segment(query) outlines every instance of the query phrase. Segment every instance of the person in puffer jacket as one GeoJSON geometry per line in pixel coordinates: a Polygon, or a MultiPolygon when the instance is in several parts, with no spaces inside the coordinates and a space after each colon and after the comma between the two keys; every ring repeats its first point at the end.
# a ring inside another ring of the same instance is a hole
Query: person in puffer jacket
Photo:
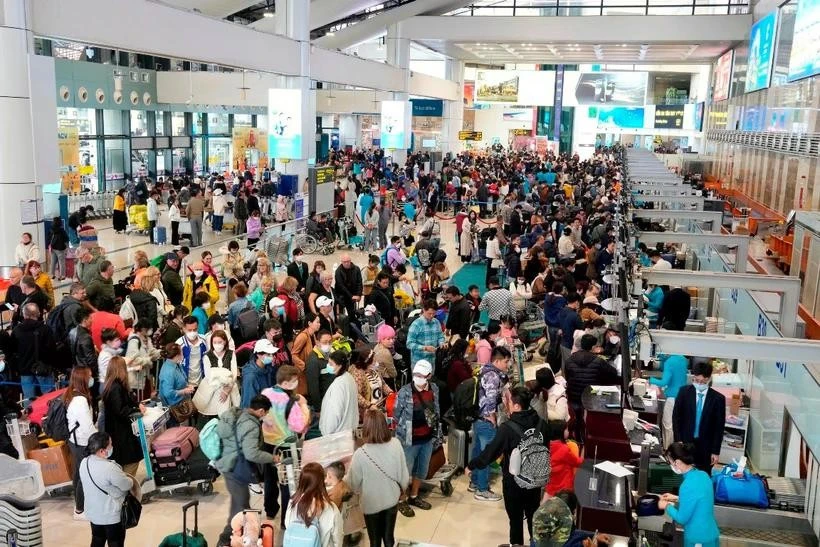
{"type": "Polygon", "coordinates": [[[525,489],[518,485],[510,470],[510,458],[513,450],[519,447],[523,435],[516,431],[516,427],[523,432],[536,428],[536,435],[540,435],[545,447],[549,447],[550,437],[549,427],[530,406],[533,394],[524,386],[517,386],[511,390],[507,409],[510,419],[499,426],[493,439],[480,454],[468,463],[466,472],[470,474],[473,470],[486,468],[499,457],[503,455],[502,469],[503,498],[509,521],[509,529],[510,545],[524,545],[523,522],[526,518],[530,538],[532,538],[532,527],[533,515],[538,508],[541,500],[542,488],[525,489]]]}

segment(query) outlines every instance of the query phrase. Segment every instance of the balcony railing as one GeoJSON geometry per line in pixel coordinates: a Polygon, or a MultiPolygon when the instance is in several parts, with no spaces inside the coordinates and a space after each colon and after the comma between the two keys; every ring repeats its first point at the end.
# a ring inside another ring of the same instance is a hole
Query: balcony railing
{"type": "Polygon", "coordinates": [[[731,15],[748,13],[749,5],[748,0],[572,0],[479,0],[465,7],[453,11],[447,14],[453,16],[584,16],[620,15],[731,15]]]}

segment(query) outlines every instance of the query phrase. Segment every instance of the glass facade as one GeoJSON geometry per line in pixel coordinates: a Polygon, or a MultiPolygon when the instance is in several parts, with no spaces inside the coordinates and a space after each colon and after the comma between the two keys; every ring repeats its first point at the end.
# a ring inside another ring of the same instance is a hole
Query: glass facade
{"type": "Polygon", "coordinates": [[[747,13],[749,9],[749,0],[476,0],[471,4],[448,13],[452,16],[584,16],[617,15],[713,15],[740,14],[747,13]]]}

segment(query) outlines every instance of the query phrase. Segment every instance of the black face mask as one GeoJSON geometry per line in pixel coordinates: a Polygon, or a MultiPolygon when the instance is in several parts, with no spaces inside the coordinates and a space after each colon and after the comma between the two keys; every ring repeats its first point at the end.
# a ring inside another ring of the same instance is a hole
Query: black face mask
{"type": "Polygon", "coordinates": [[[272,341],[276,342],[280,342],[283,338],[283,336],[282,334],[272,335],[272,341]]]}

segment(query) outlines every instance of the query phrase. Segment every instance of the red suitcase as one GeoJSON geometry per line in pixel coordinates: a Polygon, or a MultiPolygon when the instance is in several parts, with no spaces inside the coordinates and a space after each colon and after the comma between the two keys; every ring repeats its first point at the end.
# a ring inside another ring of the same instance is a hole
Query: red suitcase
{"type": "Polygon", "coordinates": [[[167,429],[152,440],[152,450],[156,460],[160,467],[172,467],[176,465],[180,462],[187,461],[195,449],[199,447],[199,432],[195,427],[180,426],[167,429]]]}
{"type": "Polygon", "coordinates": [[[47,413],[48,409],[48,405],[50,401],[58,397],[62,397],[66,393],[66,388],[53,391],[38,397],[32,401],[28,409],[28,417],[31,423],[37,424],[38,426],[42,426],[43,419],[47,413]]]}

